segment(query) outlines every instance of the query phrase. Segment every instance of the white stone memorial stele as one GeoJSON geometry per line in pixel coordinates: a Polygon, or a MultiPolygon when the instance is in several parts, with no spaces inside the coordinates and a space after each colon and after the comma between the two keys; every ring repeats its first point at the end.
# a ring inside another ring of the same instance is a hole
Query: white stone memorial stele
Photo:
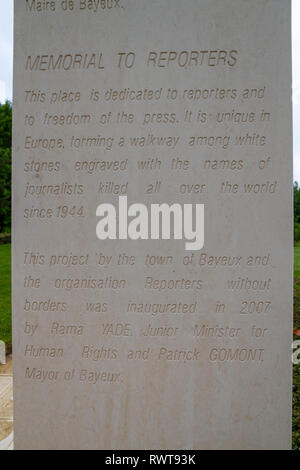
{"type": "Polygon", "coordinates": [[[292,174],[290,1],[283,0],[106,0],[94,2],[86,0],[45,1],[15,0],[13,186],[13,328],[15,449],[289,449],[291,444],[292,244],[292,174]],[[204,204],[205,236],[203,249],[185,250],[185,240],[100,240],[96,235],[98,205],[106,202],[118,207],[120,196],[127,196],[128,204],[204,204]]]}

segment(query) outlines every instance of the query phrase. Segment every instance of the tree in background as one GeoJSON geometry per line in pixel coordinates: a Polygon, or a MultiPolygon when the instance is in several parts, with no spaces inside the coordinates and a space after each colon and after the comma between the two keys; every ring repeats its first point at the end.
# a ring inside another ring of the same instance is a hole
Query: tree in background
{"type": "Polygon", "coordinates": [[[7,102],[2,105],[0,103],[0,233],[6,232],[10,232],[11,222],[11,156],[12,134],[12,108],[11,103],[7,102]]]}

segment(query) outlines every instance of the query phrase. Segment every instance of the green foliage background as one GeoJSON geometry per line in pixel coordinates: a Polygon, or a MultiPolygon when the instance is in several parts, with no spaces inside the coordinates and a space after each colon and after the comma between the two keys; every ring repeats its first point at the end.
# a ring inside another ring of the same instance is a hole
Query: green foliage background
{"type": "Polygon", "coordinates": [[[11,325],[12,321],[11,316],[11,244],[0,245],[0,340],[4,341],[6,345],[7,353],[10,353],[12,348],[12,332],[11,325]]]}

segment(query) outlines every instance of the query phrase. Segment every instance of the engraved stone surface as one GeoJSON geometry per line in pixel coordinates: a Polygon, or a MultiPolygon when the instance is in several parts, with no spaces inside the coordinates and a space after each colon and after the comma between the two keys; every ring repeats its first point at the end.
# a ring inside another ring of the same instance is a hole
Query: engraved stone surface
{"type": "Polygon", "coordinates": [[[15,0],[14,137],[13,148],[13,323],[15,448],[24,449],[289,449],[291,432],[292,258],[292,183],[290,1],[275,0],[108,0],[96,2],[84,0],[49,1],[15,0]],[[105,202],[116,206],[127,197],[128,204],[204,204],[205,229],[203,249],[185,250],[185,240],[115,239],[100,240],[96,235],[97,207],[105,202]]]}

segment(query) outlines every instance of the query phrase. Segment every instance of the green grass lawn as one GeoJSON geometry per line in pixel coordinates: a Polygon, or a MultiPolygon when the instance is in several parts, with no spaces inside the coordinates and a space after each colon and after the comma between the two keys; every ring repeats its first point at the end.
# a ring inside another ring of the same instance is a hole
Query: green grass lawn
{"type": "Polygon", "coordinates": [[[12,340],[11,329],[11,244],[5,245],[0,245],[0,340],[5,341],[7,347],[9,353],[11,349],[12,340]]]}

